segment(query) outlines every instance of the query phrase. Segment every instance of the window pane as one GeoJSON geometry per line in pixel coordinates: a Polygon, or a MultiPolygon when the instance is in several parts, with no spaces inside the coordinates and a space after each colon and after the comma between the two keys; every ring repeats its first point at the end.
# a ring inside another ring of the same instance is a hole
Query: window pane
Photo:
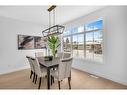
{"type": "Polygon", "coordinates": [[[67,30],[63,32],[64,36],[72,34],[71,33],[71,31],[69,30],[67,30]]]}
{"type": "Polygon", "coordinates": [[[78,33],[78,28],[76,27],[74,28],[72,28],[72,34],[78,33]]]}
{"type": "Polygon", "coordinates": [[[84,32],[84,26],[80,26],[79,28],[78,26],[78,32],[81,33],[79,32],[84,32]]]}
{"type": "Polygon", "coordinates": [[[78,37],[78,57],[80,58],[84,58],[84,34],[79,34],[78,37]]]}
{"type": "Polygon", "coordinates": [[[94,49],[93,36],[93,32],[89,32],[87,33],[86,34],[86,59],[93,59],[94,55],[93,54],[94,49]]]}
{"type": "Polygon", "coordinates": [[[97,61],[102,62],[102,31],[96,31],[98,32],[94,32],[94,60],[97,61]]]}
{"type": "Polygon", "coordinates": [[[77,35],[74,35],[72,38],[73,42],[72,40],[73,43],[72,44],[73,53],[73,57],[79,56],[78,55],[77,51],[78,49],[78,42],[77,35]]]}
{"type": "Polygon", "coordinates": [[[71,50],[71,41],[70,37],[64,37],[63,40],[63,50],[66,52],[70,52],[71,50]]]}
{"type": "Polygon", "coordinates": [[[99,21],[95,21],[91,23],[86,24],[85,27],[86,32],[87,31],[99,29],[102,29],[102,20],[97,20],[99,21]]]}

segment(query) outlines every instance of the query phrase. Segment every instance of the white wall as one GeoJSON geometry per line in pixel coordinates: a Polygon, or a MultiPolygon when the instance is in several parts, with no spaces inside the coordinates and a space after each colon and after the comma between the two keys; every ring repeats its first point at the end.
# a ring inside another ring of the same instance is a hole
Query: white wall
{"type": "Polygon", "coordinates": [[[22,69],[30,67],[29,66],[29,65],[26,58],[24,57],[27,55],[32,54],[36,51],[43,51],[41,50],[37,50],[39,49],[33,50],[18,50],[17,43],[17,36],[18,34],[29,35],[40,36],[38,35],[42,36],[41,31],[43,28],[38,25],[26,22],[24,22],[8,18],[0,16],[0,74],[11,72],[13,72],[13,71],[22,69]]]}
{"type": "Polygon", "coordinates": [[[99,10],[87,15],[87,16],[82,17],[73,21],[66,23],[66,27],[77,26],[86,23],[90,21],[95,20],[98,18],[102,17],[104,21],[104,32],[103,30],[104,36],[104,59],[103,64],[98,63],[90,62],[83,60],[75,59],[73,65],[73,67],[99,76],[104,77],[111,80],[127,85],[127,36],[127,7],[123,6],[124,7],[115,6],[113,7],[107,7],[103,9],[99,10]]]}

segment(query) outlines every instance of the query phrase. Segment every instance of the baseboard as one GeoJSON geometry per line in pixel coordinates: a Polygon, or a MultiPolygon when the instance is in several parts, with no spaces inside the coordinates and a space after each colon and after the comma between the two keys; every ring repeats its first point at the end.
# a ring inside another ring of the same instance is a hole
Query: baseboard
{"type": "Polygon", "coordinates": [[[93,75],[107,79],[120,84],[127,86],[127,82],[122,81],[117,79],[112,78],[106,75],[103,75],[99,73],[93,72],[87,70],[83,70],[75,67],[72,68],[79,70],[80,71],[86,72],[93,75]]]}
{"type": "Polygon", "coordinates": [[[6,74],[18,71],[29,68],[29,66],[25,66],[23,67],[15,68],[4,72],[0,73],[0,75],[6,74]]]}

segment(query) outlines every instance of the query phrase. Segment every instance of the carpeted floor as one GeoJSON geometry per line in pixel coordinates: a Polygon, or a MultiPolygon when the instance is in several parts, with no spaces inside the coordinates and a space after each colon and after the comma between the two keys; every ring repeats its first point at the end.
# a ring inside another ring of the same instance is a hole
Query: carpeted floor
{"type": "MultiPolygon", "coordinates": [[[[71,85],[72,89],[127,89],[127,86],[119,84],[120,83],[116,83],[112,81],[102,78],[97,78],[91,77],[88,73],[84,72],[74,69],[72,69],[72,76],[71,85]]],[[[1,75],[0,76],[0,89],[36,89],[38,88],[38,84],[39,84],[37,80],[37,84],[34,84],[30,78],[29,77],[30,73],[30,69],[26,69],[24,70],[23,70],[7,74],[1,75]]],[[[61,82],[61,89],[68,89],[68,80],[66,79],[61,82]]],[[[41,90],[42,89],[47,89],[47,81],[45,76],[44,78],[42,78],[41,90]]],[[[51,89],[58,89],[58,84],[56,79],[54,83],[51,87],[51,89]]]]}

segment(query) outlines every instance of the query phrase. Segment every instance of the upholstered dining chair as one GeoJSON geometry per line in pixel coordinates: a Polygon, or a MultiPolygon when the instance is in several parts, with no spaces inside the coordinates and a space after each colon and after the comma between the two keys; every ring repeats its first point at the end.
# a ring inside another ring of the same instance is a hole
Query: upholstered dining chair
{"type": "Polygon", "coordinates": [[[30,80],[33,74],[34,76],[33,77],[33,81],[34,83],[35,71],[34,65],[30,57],[26,56],[26,58],[27,58],[30,65],[31,72],[30,76],[30,80]]]}
{"type": "Polygon", "coordinates": [[[56,56],[60,57],[60,60],[63,56],[63,52],[60,52],[56,54],[58,55],[56,56]]]}
{"type": "MultiPolygon", "coordinates": [[[[44,52],[35,52],[35,57],[44,57],[44,52]]],[[[45,67],[41,66],[39,66],[43,69],[45,67]]]]}
{"type": "Polygon", "coordinates": [[[38,90],[39,88],[40,90],[41,82],[42,77],[45,77],[47,73],[46,69],[45,68],[41,68],[39,62],[38,63],[38,58],[36,56],[35,59],[32,60],[34,64],[35,70],[35,77],[36,75],[35,79],[35,83],[36,85],[37,77],[39,77],[39,83],[38,90]]]}
{"type": "Polygon", "coordinates": [[[72,59],[74,58],[70,57],[69,58],[65,58],[60,60],[59,66],[57,70],[53,70],[51,73],[51,74],[54,78],[58,80],[58,85],[60,90],[60,84],[61,80],[68,78],[69,89],[71,89],[71,82],[70,84],[71,78],[71,71],[72,59]]]}
{"type": "MultiPolygon", "coordinates": [[[[59,59],[70,58],[71,57],[71,53],[69,52],[60,52],[56,54],[58,55],[57,56],[61,58],[59,59]]],[[[51,74],[51,84],[54,83],[54,78],[51,74]]],[[[55,70],[58,70],[58,67],[56,67],[55,70]]]]}
{"type": "Polygon", "coordinates": [[[61,58],[60,59],[64,58],[68,58],[72,55],[71,54],[70,52],[61,52],[57,53],[57,56],[61,58]]]}
{"type": "MultiPolygon", "coordinates": [[[[57,58],[58,56],[61,60],[63,57],[63,52],[59,52],[58,54],[57,52],[57,58]]],[[[59,68],[57,67],[55,67],[55,70],[59,68]]]]}
{"type": "Polygon", "coordinates": [[[71,57],[71,53],[69,52],[63,52],[63,57],[62,55],[63,60],[65,58],[70,58],[71,57]]]}

